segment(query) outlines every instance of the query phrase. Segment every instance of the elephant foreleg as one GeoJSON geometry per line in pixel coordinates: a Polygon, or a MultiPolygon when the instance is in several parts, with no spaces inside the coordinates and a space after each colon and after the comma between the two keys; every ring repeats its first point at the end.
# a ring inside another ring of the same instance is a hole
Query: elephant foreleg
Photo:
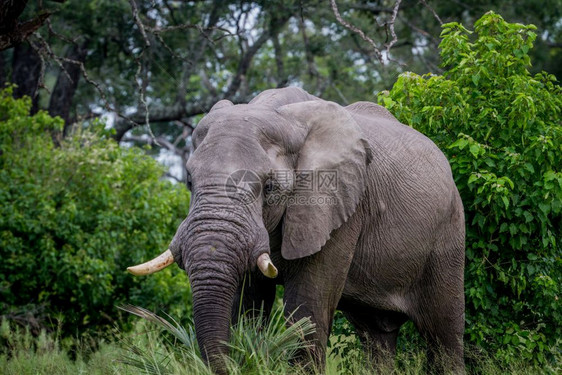
{"type": "Polygon", "coordinates": [[[294,261],[288,262],[284,272],[285,288],[284,300],[286,316],[293,322],[308,316],[315,325],[315,333],[306,338],[312,343],[311,347],[299,354],[301,361],[306,362],[312,359],[321,372],[325,365],[326,347],[332,324],[334,313],[340,299],[359,235],[358,226],[353,224],[353,218],[333,234],[321,251],[311,256],[294,261]]]}

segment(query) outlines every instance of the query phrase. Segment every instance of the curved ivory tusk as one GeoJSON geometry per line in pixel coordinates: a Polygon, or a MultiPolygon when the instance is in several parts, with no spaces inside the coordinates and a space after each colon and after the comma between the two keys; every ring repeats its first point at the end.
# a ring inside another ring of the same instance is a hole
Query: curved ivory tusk
{"type": "Polygon", "coordinates": [[[268,254],[264,253],[259,256],[257,260],[257,264],[260,270],[266,277],[271,278],[276,278],[278,274],[278,270],[277,269],[273,264],[268,254]]]}
{"type": "Polygon", "coordinates": [[[147,275],[160,271],[175,262],[170,250],[168,249],[157,257],[145,263],[127,268],[127,271],[131,273],[136,276],[147,275]]]}

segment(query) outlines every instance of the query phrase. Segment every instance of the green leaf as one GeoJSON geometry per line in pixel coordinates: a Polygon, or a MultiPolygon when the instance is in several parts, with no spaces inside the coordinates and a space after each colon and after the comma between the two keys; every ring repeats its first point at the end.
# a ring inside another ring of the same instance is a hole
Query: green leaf
{"type": "Polygon", "coordinates": [[[479,174],[474,173],[470,175],[467,183],[470,184],[471,184],[479,178],[478,175],[479,174]]]}
{"type": "Polygon", "coordinates": [[[479,79],[480,81],[480,75],[478,74],[474,74],[476,75],[472,75],[471,77],[474,84],[474,85],[478,85],[479,79]]]}
{"type": "Polygon", "coordinates": [[[477,158],[480,152],[481,148],[479,145],[473,143],[473,144],[470,145],[469,150],[474,157],[477,158]]]}
{"type": "Polygon", "coordinates": [[[456,147],[460,149],[461,150],[463,150],[468,144],[469,143],[467,139],[463,138],[460,138],[457,140],[448,147],[450,148],[454,148],[456,147]]]}
{"type": "Polygon", "coordinates": [[[503,196],[501,198],[504,204],[506,209],[510,208],[509,207],[509,201],[507,197],[503,196]]]}
{"type": "Polygon", "coordinates": [[[539,209],[546,215],[548,215],[550,212],[551,207],[550,204],[542,202],[538,204],[539,209]]]}

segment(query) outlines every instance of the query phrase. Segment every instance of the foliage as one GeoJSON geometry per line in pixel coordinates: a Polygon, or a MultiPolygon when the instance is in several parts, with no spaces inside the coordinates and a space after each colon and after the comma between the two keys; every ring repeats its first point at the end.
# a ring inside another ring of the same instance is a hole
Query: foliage
{"type": "MultiPolygon", "coordinates": [[[[88,373],[94,375],[136,375],[140,373],[179,374],[212,374],[200,359],[196,345],[181,347],[173,342],[170,337],[162,334],[162,329],[155,329],[153,324],[145,320],[136,321],[131,332],[123,333],[116,332],[116,341],[106,341],[100,340],[93,342],[74,339],[61,339],[60,334],[42,331],[40,335],[34,336],[29,331],[3,320],[0,325],[0,341],[5,351],[0,350],[0,367],[4,375],[71,375],[88,373]],[[166,366],[159,367],[160,372],[151,366],[155,363],[162,363],[166,366]],[[135,363],[124,364],[131,361],[135,363]]],[[[410,375],[425,374],[423,368],[424,354],[419,349],[408,351],[399,351],[396,369],[391,370],[379,365],[369,365],[361,360],[349,361],[343,366],[341,357],[329,355],[325,375],[348,374],[383,374],[410,375]]],[[[468,369],[468,374],[504,375],[559,374],[561,367],[532,365],[519,358],[513,360],[510,364],[502,365],[485,354],[473,355],[473,366],[468,369]]],[[[301,369],[282,361],[260,374],[315,374],[315,371],[301,369]]],[[[242,373],[244,367],[231,368],[231,373],[242,373]]],[[[193,338],[192,326],[185,326],[184,330],[193,338]]],[[[360,358],[362,354],[358,352],[350,352],[351,357],[360,358]]]]}
{"type": "MultiPolygon", "coordinates": [[[[289,361],[293,359],[298,350],[307,348],[308,344],[303,337],[315,331],[314,325],[309,318],[304,318],[287,327],[282,307],[278,307],[272,314],[266,324],[262,311],[255,316],[241,314],[238,323],[231,328],[231,337],[228,345],[230,352],[226,365],[230,374],[276,374],[288,372],[289,361]]],[[[201,359],[195,336],[193,323],[189,324],[187,329],[179,324],[170,317],[166,319],[155,314],[145,309],[133,306],[125,306],[123,309],[142,318],[168,333],[173,340],[168,340],[167,352],[165,356],[155,357],[153,351],[144,351],[136,345],[131,346],[130,354],[123,357],[122,362],[134,367],[148,374],[176,373],[173,367],[179,365],[181,370],[191,374],[213,374],[201,359]]],[[[294,373],[305,373],[304,369],[294,368],[289,372],[294,373]]]]}
{"type": "Polygon", "coordinates": [[[83,374],[100,375],[127,374],[134,375],[135,373],[126,369],[123,365],[116,364],[114,361],[123,349],[112,343],[101,341],[95,342],[96,351],[87,341],[78,340],[74,338],[70,339],[64,339],[60,336],[60,332],[49,332],[42,330],[39,335],[33,335],[29,330],[16,325],[6,320],[2,320],[0,326],[0,366],[3,375],[34,375],[38,374],[69,375],[83,374]]]}
{"type": "Polygon", "coordinates": [[[518,358],[544,363],[548,361],[547,348],[559,345],[558,339],[562,336],[562,304],[560,300],[562,280],[562,128],[560,120],[562,105],[562,88],[555,83],[554,77],[543,72],[533,76],[528,71],[530,60],[528,54],[536,37],[534,26],[507,23],[499,15],[489,12],[475,23],[475,35],[458,23],[443,24],[441,52],[445,72],[441,75],[428,74],[424,76],[408,73],[401,75],[390,92],[382,92],[378,100],[401,120],[431,137],[447,155],[464,204],[467,221],[466,277],[466,342],[492,351],[499,358],[508,362],[518,358]]]}
{"type": "Polygon", "coordinates": [[[103,124],[96,125],[97,133],[87,132],[70,137],[56,148],[50,134],[63,126],[62,121],[43,112],[29,117],[30,99],[14,100],[9,89],[0,92],[0,231],[0,310],[3,315],[27,323],[43,319],[40,325],[54,325],[60,318],[64,334],[74,334],[93,326],[100,331],[114,324],[119,317],[114,305],[120,302],[140,303],[153,307],[163,307],[175,312],[184,311],[189,292],[186,277],[172,268],[147,279],[134,278],[125,272],[126,267],[151,257],[165,249],[188,209],[188,192],[183,188],[162,180],[163,168],[137,148],[124,149],[106,137],[103,124]]]}
{"type": "Polygon", "coordinates": [[[360,341],[353,326],[345,317],[341,311],[336,311],[332,325],[332,330],[330,339],[328,342],[328,347],[330,350],[330,355],[341,359],[338,370],[344,373],[352,373],[353,363],[359,362],[363,362],[365,359],[363,355],[362,346],[360,341]]]}
{"type": "MultiPolygon", "coordinates": [[[[66,1],[62,2],[29,2],[21,19],[29,19],[47,9],[53,12],[47,23],[19,47],[0,52],[0,87],[6,80],[19,85],[18,95],[26,93],[38,101],[38,107],[67,119],[65,134],[81,118],[90,119],[109,112],[125,114],[133,122],[118,118],[112,124],[116,130],[115,137],[127,143],[142,144],[153,141],[152,133],[160,140],[149,152],[176,166],[185,165],[191,146],[190,134],[202,115],[219,99],[229,99],[235,102],[246,102],[265,89],[288,86],[299,86],[316,95],[346,105],[359,100],[375,101],[376,92],[390,85],[404,69],[419,73],[430,71],[438,72],[438,37],[441,20],[473,23],[476,16],[489,9],[497,11],[509,19],[538,25],[541,37],[531,54],[537,71],[543,68],[562,78],[560,59],[562,51],[562,0],[516,0],[507,2],[495,0],[433,1],[403,0],[395,20],[397,43],[391,48],[387,65],[375,58],[372,46],[359,35],[337,21],[327,1],[274,0],[264,1],[201,0],[197,1],[108,0],[66,1]],[[66,60],[54,61],[54,55],[84,61],[84,72],[66,60]],[[151,132],[143,125],[126,132],[134,122],[141,124],[150,122],[151,132]],[[42,51],[45,64],[41,67],[34,50],[42,51]],[[146,117],[144,104],[148,105],[149,113],[146,117]]],[[[392,39],[389,28],[394,1],[337,0],[337,4],[343,20],[359,28],[381,48],[392,39]]],[[[183,182],[187,175],[179,168],[173,168],[172,173],[183,182]]]]}

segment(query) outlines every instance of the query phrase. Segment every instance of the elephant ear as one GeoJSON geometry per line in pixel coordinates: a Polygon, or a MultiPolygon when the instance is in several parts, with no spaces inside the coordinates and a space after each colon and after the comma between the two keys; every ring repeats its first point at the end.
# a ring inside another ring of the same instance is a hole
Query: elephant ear
{"type": "Polygon", "coordinates": [[[306,129],[306,137],[303,142],[298,155],[295,184],[288,199],[283,225],[282,256],[289,260],[309,256],[321,250],[329,238],[332,231],[340,227],[354,213],[364,194],[367,175],[367,166],[371,160],[371,151],[367,142],[363,139],[361,130],[348,111],[335,103],[320,100],[290,104],[279,108],[277,112],[299,127],[306,129]],[[309,182],[312,178],[312,190],[309,182]]]}

